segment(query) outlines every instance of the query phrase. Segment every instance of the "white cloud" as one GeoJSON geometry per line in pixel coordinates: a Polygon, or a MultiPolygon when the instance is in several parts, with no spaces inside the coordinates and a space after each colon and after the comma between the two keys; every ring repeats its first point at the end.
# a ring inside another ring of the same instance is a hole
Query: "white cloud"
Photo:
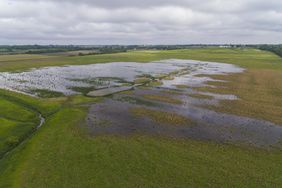
{"type": "Polygon", "coordinates": [[[84,0],[80,1],[70,0],[66,1],[44,0],[0,0],[0,43],[12,44],[31,43],[42,43],[46,44],[51,43],[74,44],[129,44],[146,43],[151,44],[156,43],[160,44],[193,43],[271,43],[282,42],[282,3],[278,0],[270,0],[266,1],[260,0],[204,0],[200,1],[192,0],[145,0],[141,1],[133,0],[110,0],[106,1],[94,0],[84,0]]]}

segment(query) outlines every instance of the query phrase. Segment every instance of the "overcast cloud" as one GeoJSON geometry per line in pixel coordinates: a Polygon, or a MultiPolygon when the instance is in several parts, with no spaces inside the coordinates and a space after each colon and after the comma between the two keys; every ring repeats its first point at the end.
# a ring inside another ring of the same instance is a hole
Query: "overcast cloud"
{"type": "Polygon", "coordinates": [[[50,0],[0,0],[0,44],[117,44],[180,44],[203,43],[282,43],[282,0],[276,0],[163,0],[50,0]]]}

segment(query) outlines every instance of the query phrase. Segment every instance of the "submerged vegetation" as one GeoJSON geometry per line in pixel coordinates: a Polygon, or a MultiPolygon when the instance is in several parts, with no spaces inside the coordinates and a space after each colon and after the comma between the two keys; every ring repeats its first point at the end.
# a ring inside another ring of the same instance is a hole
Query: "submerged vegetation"
{"type": "Polygon", "coordinates": [[[189,86],[181,84],[177,84],[179,85],[176,85],[176,88],[180,89],[189,88],[189,86]]]}
{"type": "Polygon", "coordinates": [[[183,116],[179,115],[175,113],[168,112],[155,110],[150,109],[146,108],[134,108],[130,111],[136,116],[143,117],[147,117],[159,123],[163,123],[171,125],[193,125],[193,122],[189,119],[183,116]]]}
{"type": "Polygon", "coordinates": [[[176,104],[182,104],[183,102],[181,100],[166,96],[155,95],[151,95],[147,94],[147,95],[142,96],[146,99],[154,100],[157,101],[169,103],[176,104]]]}
{"type": "Polygon", "coordinates": [[[201,99],[213,99],[213,97],[208,95],[200,94],[196,93],[198,94],[189,94],[190,97],[201,99]]]}
{"type": "Polygon", "coordinates": [[[126,97],[122,97],[122,98],[118,100],[128,102],[132,104],[142,105],[149,106],[160,106],[160,104],[158,104],[152,101],[144,100],[144,99],[131,96],[124,96],[126,97]]]}
{"type": "Polygon", "coordinates": [[[63,97],[64,95],[63,93],[49,90],[45,89],[35,89],[30,91],[34,92],[32,93],[36,93],[37,96],[43,98],[50,98],[63,97]]]}
{"type": "Polygon", "coordinates": [[[253,117],[259,119],[267,120],[275,123],[279,125],[282,125],[282,85],[282,72],[278,70],[273,70],[269,69],[259,70],[254,69],[241,74],[237,74],[226,76],[214,76],[214,78],[224,80],[229,82],[216,82],[210,83],[210,85],[217,86],[225,86],[223,87],[207,87],[199,88],[200,91],[207,91],[215,93],[226,94],[234,94],[241,99],[232,101],[226,100],[221,102],[222,105],[210,107],[211,108],[222,112],[235,114],[245,116],[253,117]]]}

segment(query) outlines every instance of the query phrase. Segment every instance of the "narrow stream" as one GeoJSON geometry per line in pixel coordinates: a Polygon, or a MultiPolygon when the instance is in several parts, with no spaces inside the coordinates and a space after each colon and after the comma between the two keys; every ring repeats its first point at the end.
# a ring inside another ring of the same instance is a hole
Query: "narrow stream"
{"type": "Polygon", "coordinates": [[[38,117],[40,120],[40,122],[36,128],[37,130],[42,127],[42,126],[45,122],[45,118],[41,115],[43,114],[38,113],[38,117]]]}
{"type": "Polygon", "coordinates": [[[45,118],[43,117],[41,113],[37,112],[36,112],[38,115],[38,117],[40,121],[39,123],[33,131],[26,137],[20,142],[5,153],[1,156],[0,155],[0,160],[2,159],[14,150],[26,142],[29,138],[36,133],[38,129],[40,129],[45,122],[45,118]]]}

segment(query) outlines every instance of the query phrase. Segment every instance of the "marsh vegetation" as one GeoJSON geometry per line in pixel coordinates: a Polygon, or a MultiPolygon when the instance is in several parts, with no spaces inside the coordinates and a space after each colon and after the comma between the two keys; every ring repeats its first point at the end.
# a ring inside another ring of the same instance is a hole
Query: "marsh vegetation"
{"type": "MultiPolygon", "coordinates": [[[[153,187],[177,186],[182,187],[192,186],[235,187],[281,187],[282,155],[281,151],[282,109],[282,74],[282,59],[273,53],[254,49],[241,49],[203,48],[195,49],[130,51],[126,53],[121,53],[81,56],[23,55],[0,56],[0,75],[28,75],[32,77],[33,72],[40,71],[60,70],[72,71],[74,67],[95,67],[109,68],[112,62],[120,62],[121,67],[134,65],[134,71],[149,66],[151,78],[145,75],[149,72],[136,73],[129,79],[121,78],[132,85],[135,79],[146,78],[147,84],[128,91],[101,98],[92,98],[79,94],[63,95],[46,91],[44,87],[35,88],[44,98],[38,98],[7,90],[0,90],[0,150],[2,157],[0,161],[0,187],[93,187],[115,186],[120,187],[132,187],[145,185],[153,187]],[[187,65],[188,61],[190,71],[183,74],[175,64],[187,65]],[[39,130],[35,129],[40,121],[38,112],[47,120],[39,130]],[[220,63],[207,63],[203,61],[220,63]]],[[[109,78],[115,87],[125,83],[115,80],[122,77],[111,74],[96,76],[109,78]]],[[[21,85],[28,85],[28,80],[17,83],[21,85]]],[[[75,92],[85,93],[80,87],[75,92]]],[[[120,75],[124,74],[125,70],[121,69],[120,75]]],[[[78,70],[84,76],[89,73],[82,72],[78,70]]],[[[74,76],[68,76],[71,78],[78,79],[74,76]]],[[[93,74],[92,68],[89,74],[93,74]]]]}

